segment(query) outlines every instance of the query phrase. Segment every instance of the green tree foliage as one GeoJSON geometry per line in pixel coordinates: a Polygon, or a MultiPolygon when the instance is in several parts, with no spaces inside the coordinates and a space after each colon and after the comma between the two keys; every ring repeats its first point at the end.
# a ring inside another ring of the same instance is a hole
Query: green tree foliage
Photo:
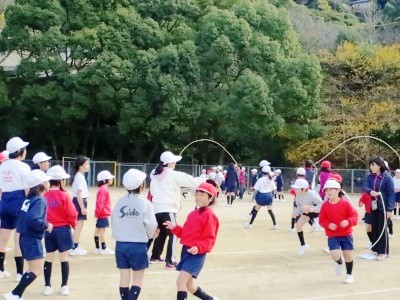
{"type": "MultiPolygon", "coordinates": [[[[311,55],[303,54],[286,9],[263,0],[218,1],[206,0],[191,1],[168,0],[115,0],[39,1],[17,0],[15,5],[6,9],[7,25],[2,33],[0,49],[18,52],[23,59],[15,77],[10,77],[4,82],[9,92],[0,98],[10,102],[10,106],[0,110],[0,117],[6,120],[7,129],[3,134],[3,140],[14,134],[20,134],[30,139],[37,148],[46,149],[59,156],[83,153],[91,156],[123,160],[157,160],[158,153],[165,148],[177,150],[196,138],[209,138],[217,140],[228,146],[240,160],[253,162],[271,153],[269,142],[279,140],[285,143],[299,138],[297,132],[302,131],[301,139],[314,135],[318,126],[315,121],[320,111],[319,91],[322,78],[318,59],[311,55]]],[[[212,146],[202,145],[189,152],[195,161],[203,162],[221,159],[223,153],[212,146]]]]}

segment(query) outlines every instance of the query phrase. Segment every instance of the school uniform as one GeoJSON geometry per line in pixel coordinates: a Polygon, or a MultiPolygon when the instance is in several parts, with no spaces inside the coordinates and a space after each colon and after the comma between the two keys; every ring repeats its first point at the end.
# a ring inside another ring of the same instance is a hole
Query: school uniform
{"type": "Polygon", "coordinates": [[[78,202],[77,197],[78,191],[81,190],[81,195],[83,203],[85,208],[87,208],[87,198],[89,197],[89,193],[88,189],[87,182],[83,174],[79,172],[77,172],[73,180],[72,189],[73,203],[78,213],[77,218],[78,222],[80,220],[87,220],[87,215],[82,215],[81,208],[78,202]]]}
{"type": "Polygon", "coordinates": [[[275,180],[276,185],[277,189],[276,188],[277,192],[282,192],[283,190],[283,180],[282,175],[277,175],[279,176],[276,176],[274,180],[275,180]]]}
{"type": "Polygon", "coordinates": [[[225,185],[227,193],[236,193],[237,189],[239,186],[239,179],[237,173],[234,169],[230,169],[228,168],[225,180],[225,185]]]}
{"type": "Polygon", "coordinates": [[[97,218],[96,227],[97,228],[105,228],[109,227],[109,222],[108,218],[109,218],[111,214],[112,208],[110,197],[110,195],[107,184],[104,184],[98,188],[96,199],[95,217],[97,218]]]}
{"type": "Polygon", "coordinates": [[[0,188],[2,192],[0,204],[0,215],[1,223],[0,228],[7,229],[15,229],[17,225],[17,221],[22,204],[26,198],[25,194],[25,190],[27,187],[24,181],[24,177],[31,171],[27,164],[15,159],[10,159],[3,162],[0,167],[0,188]]]}
{"type": "Polygon", "coordinates": [[[295,215],[298,216],[302,214],[307,216],[311,219],[318,218],[320,209],[322,205],[323,201],[317,192],[313,190],[307,190],[305,194],[297,195],[296,196],[295,200],[296,204],[296,208],[294,212],[295,215]],[[302,206],[304,206],[305,205],[313,205],[314,207],[314,212],[306,213],[308,214],[302,213],[302,206]]]}
{"type": "Polygon", "coordinates": [[[256,203],[261,206],[267,206],[272,205],[273,197],[273,192],[276,188],[275,182],[272,180],[267,176],[262,176],[264,177],[259,178],[256,183],[254,187],[254,189],[258,191],[257,192],[255,196],[256,203]]]}
{"type": "Polygon", "coordinates": [[[313,168],[307,167],[305,169],[306,171],[305,178],[309,184],[310,189],[314,189],[315,185],[315,174],[314,170],[311,169],[313,168]]]}
{"type": "Polygon", "coordinates": [[[215,243],[219,227],[219,221],[217,217],[214,213],[211,207],[207,207],[203,208],[200,208],[193,211],[189,214],[186,221],[183,226],[184,227],[177,225],[171,232],[179,238],[182,245],[181,259],[175,270],[189,272],[193,278],[197,278],[205,262],[206,254],[211,251],[215,243]],[[187,250],[194,246],[198,247],[198,252],[196,255],[190,254],[187,250]]]}
{"type": "Polygon", "coordinates": [[[44,234],[48,227],[48,223],[46,220],[46,200],[42,196],[38,195],[27,199],[23,202],[18,219],[16,230],[20,235],[20,246],[23,256],[27,261],[41,259],[43,258],[43,248],[41,240],[42,240],[44,234]]]}
{"type": "Polygon", "coordinates": [[[148,268],[147,245],[148,240],[152,237],[157,227],[157,221],[154,213],[152,204],[147,200],[136,194],[130,194],[123,197],[117,201],[111,214],[111,219],[112,237],[116,242],[115,253],[117,268],[122,269],[131,269],[136,271],[148,268]]]}
{"type": "Polygon", "coordinates": [[[325,196],[324,187],[326,182],[330,177],[331,179],[332,173],[324,171],[323,170],[320,174],[319,180],[320,182],[320,189],[319,194],[323,200],[324,198],[325,200],[325,196]]]}
{"type": "Polygon", "coordinates": [[[45,243],[46,251],[50,253],[55,251],[64,252],[73,248],[73,241],[71,227],[75,228],[77,224],[77,212],[70,196],[68,193],[58,188],[53,188],[44,194],[47,204],[47,221],[53,225],[53,229],[51,233],[45,232],[45,243]]]}

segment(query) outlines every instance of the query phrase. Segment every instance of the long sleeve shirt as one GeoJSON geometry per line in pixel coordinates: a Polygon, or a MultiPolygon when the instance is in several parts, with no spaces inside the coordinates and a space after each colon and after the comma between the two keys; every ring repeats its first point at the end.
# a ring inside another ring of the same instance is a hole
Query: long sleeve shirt
{"type": "Polygon", "coordinates": [[[41,196],[39,195],[26,199],[22,205],[20,213],[18,218],[16,231],[22,235],[29,236],[35,238],[42,239],[45,231],[47,230],[48,226],[46,219],[46,200],[41,196]]]}
{"type": "Polygon", "coordinates": [[[332,203],[328,200],[323,203],[319,215],[319,222],[321,226],[325,229],[325,234],[329,237],[340,237],[347,236],[351,235],[353,231],[352,227],[357,225],[358,221],[358,216],[357,212],[350,202],[342,198],[336,203],[332,203]],[[349,225],[343,228],[339,224],[344,220],[349,220],[349,225]],[[337,225],[337,228],[334,230],[329,229],[329,224],[331,223],[337,225]]]}
{"type": "Polygon", "coordinates": [[[112,212],[111,217],[112,238],[117,241],[122,242],[128,242],[147,243],[148,241],[153,235],[157,227],[157,223],[151,202],[138,195],[128,194],[117,201],[112,212]]]}
{"type": "Polygon", "coordinates": [[[320,175],[320,189],[319,194],[323,200],[324,198],[325,200],[325,196],[324,187],[326,182],[330,177],[331,179],[332,174],[329,172],[321,172],[320,175]]]}
{"type": "Polygon", "coordinates": [[[68,226],[75,228],[77,224],[77,212],[75,207],[73,204],[71,197],[68,193],[57,188],[58,189],[51,189],[43,195],[47,203],[47,221],[55,227],[68,226]]]}
{"type": "Polygon", "coordinates": [[[296,195],[295,199],[297,206],[294,213],[296,215],[300,215],[302,210],[302,206],[305,205],[313,205],[314,207],[314,212],[317,213],[319,212],[322,205],[323,201],[317,192],[313,190],[307,190],[306,194],[302,195],[296,195]]]}
{"type": "MultiPolygon", "coordinates": [[[[381,192],[382,196],[377,196],[377,209],[383,212],[383,208],[382,199],[385,206],[385,210],[388,212],[392,212],[394,208],[395,202],[395,194],[394,189],[393,178],[386,172],[379,175],[375,174],[369,174],[366,179],[364,185],[363,190],[370,195],[372,191],[381,192]]],[[[372,200],[376,199],[374,196],[372,200]]]]}
{"type": "Polygon", "coordinates": [[[110,194],[108,188],[106,184],[99,187],[97,192],[96,199],[95,217],[98,218],[107,218],[111,215],[112,207],[110,198],[110,194]]]}
{"type": "Polygon", "coordinates": [[[208,207],[194,210],[188,216],[186,221],[183,226],[176,226],[172,232],[175,235],[181,239],[180,243],[188,247],[197,246],[199,254],[205,253],[211,251],[215,243],[218,232],[219,226],[219,222],[217,217],[213,212],[212,208],[208,207]]]}

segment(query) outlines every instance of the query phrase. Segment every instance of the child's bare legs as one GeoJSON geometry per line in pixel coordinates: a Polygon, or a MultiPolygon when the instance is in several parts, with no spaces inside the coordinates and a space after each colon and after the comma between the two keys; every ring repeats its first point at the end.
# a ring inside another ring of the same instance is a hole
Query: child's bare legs
{"type": "Polygon", "coordinates": [[[201,299],[209,299],[212,297],[211,296],[204,292],[200,287],[196,286],[195,281],[191,274],[187,272],[183,271],[181,271],[178,277],[177,282],[177,287],[178,291],[177,296],[177,300],[183,300],[187,299],[187,293],[188,291],[195,296],[201,299]]]}
{"type": "Polygon", "coordinates": [[[122,300],[128,300],[134,299],[134,300],[138,299],[143,281],[144,275],[144,268],[143,270],[135,271],[128,269],[120,269],[120,295],[122,300]],[[131,277],[132,279],[132,284],[130,287],[131,277]]]}

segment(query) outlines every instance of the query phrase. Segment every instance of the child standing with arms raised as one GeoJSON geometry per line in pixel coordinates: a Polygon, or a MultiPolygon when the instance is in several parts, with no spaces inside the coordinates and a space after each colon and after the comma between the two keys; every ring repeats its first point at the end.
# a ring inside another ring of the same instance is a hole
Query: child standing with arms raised
{"type": "Polygon", "coordinates": [[[325,229],[325,232],[328,237],[328,244],[332,258],[337,264],[335,270],[335,274],[341,277],[343,261],[341,255],[342,250],[346,267],[346,275],[343,283],[349,284],[353,283],[353,278],[352,274],[353,264],[352,252],[354,249],[354,244],[352,235],[353,229],[352,227],[357,225],[358,221],[358,214],[350,202],[342,198],[343,194],[340,183],[335,180],[328,179],[323,188],[328,200],[323,203],[320,211],[319,218],[321,226],[325,229]]]}
{"type": "Polygon", "coordinates": [[[105,240],[105,229],[109,227],[109,222],[108,218],[110,217],[112,209],[111,204],[110,195],[108,187],[112,185],[114,176],[108,171],[101,171],[97,176],[98,185],[98,189],[96,197],[96,203],[95,216],[97,220],[96,223],[96,227],[94,236],[95,246],[95,254],[112,255],[115,253],[111,249],[107,248],[105,240]],[[101,242],[101,248],[99,247],[101,242]]]}
{"type": "Polygon", "coordinates": [[[211,207],[215,202],[217,195],[217,191],[215,187],[208,183],[201,183],[197,189],[195,195],[196,204],[198,208],[189,214],[183,227],[168,221],[163,224],[174,234],[181,239],[181,243],[183,246],[181,254],[181,259],[176,269],[180,272],[177,281],[177,300],[186,300],[188,291],[198,298],[207,300],[218,299],[218,298],[210,296],[199,287],[195,285],[194,279],[196,279],[204,265],[206,253],[211,251],[215,243],[219,227],[219,222],[211,207]]]}

